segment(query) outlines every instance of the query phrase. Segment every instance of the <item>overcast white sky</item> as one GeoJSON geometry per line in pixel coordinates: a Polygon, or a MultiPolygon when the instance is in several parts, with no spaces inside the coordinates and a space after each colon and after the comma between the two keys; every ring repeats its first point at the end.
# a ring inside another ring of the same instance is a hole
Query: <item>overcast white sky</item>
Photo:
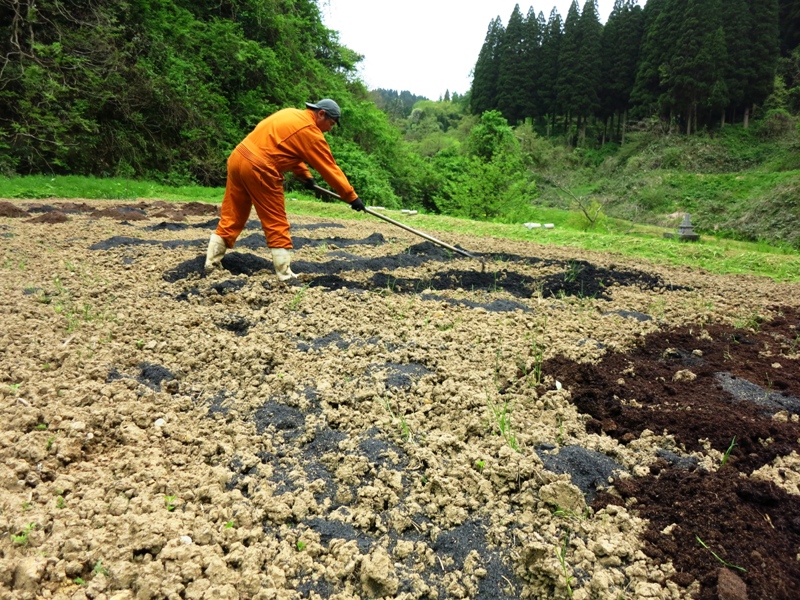
{"type": "MultiPolygon", "coordinates": [[[[506,0],[321,0],[320,6],[326,26],[339,32],[341,43],[364,56],[360,69],[361,77],[369,89],[383,88],[409,92],[436,100],[448,90],[462,94],[468,91],[471,83],[471,73],[486,35],[490,21],[499,15],[505,27],[517,2],[524,17],[532,5],[537,15],[541,10],[547,20],[553,6],[565,20],[572,0],[538,0],[531,2],[506,0]]],[[[598,0],[598,12],[601,22],[605,23],[614,6],[614,0],[598,0]]],[[[578,5],[581,10],[585,0],[578,0],[578,5]]],[[[643,7],[646,0],[638,0],[643,7]]]]}

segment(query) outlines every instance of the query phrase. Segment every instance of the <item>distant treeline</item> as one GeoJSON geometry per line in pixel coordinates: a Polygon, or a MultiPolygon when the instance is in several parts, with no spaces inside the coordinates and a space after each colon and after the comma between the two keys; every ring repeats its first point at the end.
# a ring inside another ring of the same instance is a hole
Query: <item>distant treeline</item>
{"type": "MultiPolygon", "coordinates": [[[[529,118],[554,130],[584,132],[587,122],[605,123],[605,140],[619,134],[626,119],[657,116],[687,134],[703,127],[737,121],[747,121],[754,107],[764,102],[773,91],[780,51],[789,54],[799,42],[800,0],[648,0],[643,9],[635,0],[617,0],[605,25],[600,24],[595,0],[587,0],[581,10],[574,0],[564,21],[554,8],[547,19],[531,7],[524,18],[517,4],[505,28],[499,16],[491,22],[476,64],[470,99],[471,111],[477,114],[498,109],[512,125],[529,118]]],[[[789,87],[800,85],[800,81],[784,81],[789,87]]],[[[792,91],[800,101],[800,87],[792,91]]]]}
{"type": "Polygon", "coordinates": [[[409,116],[415,103],[422,100],[429,100],[425,97],[412,94],[410,91],[404,90],[400,92],[393,90],[379,88],[370,91],[370,96],[373,100],[378,108],[390,115],[396,118],[404,118],[409,116]]]}

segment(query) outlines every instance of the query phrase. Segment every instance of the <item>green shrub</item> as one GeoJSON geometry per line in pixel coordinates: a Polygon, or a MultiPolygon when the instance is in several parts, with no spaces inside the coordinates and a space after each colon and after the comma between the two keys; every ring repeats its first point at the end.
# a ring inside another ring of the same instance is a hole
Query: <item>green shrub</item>
{"type": "Polygon", "coordinates": [[[791,116],[787,110],[779,108],[768,111],[758,128],[758,134],[761,139],[768,140],[774,140],[785,136],[791,132],[795,131],[796,125],[795,119],[791,116]]]}

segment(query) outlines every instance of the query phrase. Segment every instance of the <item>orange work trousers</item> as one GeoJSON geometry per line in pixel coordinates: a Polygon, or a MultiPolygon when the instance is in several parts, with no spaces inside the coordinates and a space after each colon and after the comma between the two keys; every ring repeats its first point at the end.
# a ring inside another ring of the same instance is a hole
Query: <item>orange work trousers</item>
{"type": "Polygon", "coordinates": [[[292,240],[289,233],[290,225],[286,214],[282,175],[267,165],[257,165],[247,159],[238,147],[231,154],[227,162],[227,182],[221,209],[221,216],[216,232],[224,241],[228,249],[233,248],[238,237],[242,233],[254,205],[261,223],[269,248],[279,248],[292,249],[292,240]]]}

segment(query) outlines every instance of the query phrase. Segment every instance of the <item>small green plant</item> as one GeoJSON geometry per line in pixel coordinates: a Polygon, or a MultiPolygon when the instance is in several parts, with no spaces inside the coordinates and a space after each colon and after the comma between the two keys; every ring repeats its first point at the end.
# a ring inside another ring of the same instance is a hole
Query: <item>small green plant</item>
{"type": "Polygon", "coordinates": [[[81,586],[85,586],[86,584],[85,580],[84,579],[80,577],[77,577],[72,581],[76,584],[81,586]]]}
{"type": "Polygon", "coordinates": [[[50,451],[53,445],[55,438],[55,436],[49,436],[47,440],[46,447],[46,451],[50,451]]]}
{"type": "Polygon", "coordinates": [[[721,460],[720,468],[721,467],[723,467],[727,462],[730,456],[731,452],[736,444],[735,443],[736,436],[734,436],[729,446],[723,456],[721,460]]]}
{"type": "Polygon", "coordinates": [[[543,376],[543,358],[544,350],[543,346],[537,344],[536,340],[534,339],[532,346],[533,365],[531,371],[532,381],[534,386],[538,386],[541,385],[543,376]]]}
{"type": "Polygon", "coordinates": [[[298,311],[302,300],[304,295],[310,284],[307,284],[298,290],[293,298],[288,305],[288,309],[292,311],[298,311]]]}
{"type": "Polygon", "coordinates": [[[299,540],[297,542],[297,547],[298,551],[303,551],[306,547],[307,546],[306,542],[299,540]]]}
{"type": "Polygon", "coordinates": [[[394,413],[391,407],[390,402],[387,397],[383,403],[392,421],[398,420],[400,429],[401,439],[406,442],[414,442],[414,435],[403,414],[398,418],[394,413]]]}
{"type": "Polygon", "coordinates": [[[482,473],[483,469],[485,465],[485,461],[483,460],[479,460],[475,462],[475,466],[478,471],[482,473]]]}
{"type": "Polygon", "coordinates": [[[56,508],[61,509],[65,508],[66,504],[63,495],[58,495],[56,501],[56,508]]]}
{"type": "Polygon", "coordinates": [[[165,495],[165,506],[168,511],[173,511],[176,507],[174,504],[176,497],[177,496],[165,495]]]}
{"type": "Polygon", "coordinates": [[[35,429],[40,431],[47,430],[48,428],[48,424],[44,423],[40,423],[36,425],[35,429]]]}
{"type": "Polygon", "coordinates": [[[140,350],[143,348],[144,344],[144,340],[140,339],[139,338],[136,342],[136,348],[140,350]]]}
{"type": "Polygon", "coordinates": [[[576,282],[581,273],[584,269],[584,266],[580,264],[576,259],[571,259],[568,264],[566,273],[564,279],[568,283],[572,283],[576,282]]]}
{"type": "Polygon", "coordinates": [[[8,386],[12,392],[16,395],[20,394],[19,393],[19,389],[22,384],[21,383],[17,383],[15,384],[9,384],[9,386],[8,386]]]}
{"type": "Polygon", "coordinates": [[[235,525],[235,521],[232,520],[225,523],[224,528],[229,529],[233,528],[235,525]]]}
{"type": "Polygon", "coordinates": [[[30,502],[26,501],[22,503],[22,508],[23,512],[27,512],[33,508],[33,504],[30,502]]]}
{"type": "Polygon", "coordinates": [[[563,509],[559,506],[556,507],[552,514],[558,517],[568,519],[573,519],[584,520],[589,517],[589,507],[586,507],[583,513],[577,513],[571,510],[567,509],[563,509]]]}
{"type": "Polygon", "coordinates": [[[713,551],[696,535],[695,537],[702,547],[709,550],[710,553],[721,563],[725,566],[730,568],[734,568],[744,572],[747,570],[742,567],[738,566],[729,563],[724,560],[713,551]]]}
{"type": "Polygon", "coordinates": [[[519,451],[519,445],[511,425],[511,412],[509,408],[509,402],[507,401],[500,407],[493,402],[487,392],[487,404],[491,418],[490,425],[492,428],[497,430],[498,434],[502,436],[508,445],[515,451],[519,451]]]}
{"type": "Polygon", "coordinates": [[[742,315],[734,320],[734,327],[737,329],[751,329],[757,333],[760,329],[760,325],[763,320],[761,316],[755,310],[754,312],[742,315]]]}
{"type": "Polygon", "coordinates": [[[101,574],[107,577],[110,575],[109,571],[102,565],[102,561],[99,560],[94,566],[92,571],[94,575],[99,575],[101,574]]]}
{"type": "Polygon", "coordinates": [[[22,546],[27,546],[29,541],[29,535],[32,530],[36,527],[36,523],[30,523],[25,527],[19,535],[12,535],[12,541],[16,544],[22,546]]]}
{"type": "Polygon", "coordinates": [[[573,592],[571,585],[573,578],[568,572],[566,561],[566,556],[569,538],[569,531],[567,531],[564,536],[562,545],[556,550],[556,554],[563,573],[566,590],[569,598],[573,598],[573,592]]]}
{"type": "Polygon", "coordinates": [[[563,422],[561,418],[559,417],[557,422],[558,424],[558,434],[556,439],[556,443],[560,446],[563,445],[564,437],[563,422]]]}

